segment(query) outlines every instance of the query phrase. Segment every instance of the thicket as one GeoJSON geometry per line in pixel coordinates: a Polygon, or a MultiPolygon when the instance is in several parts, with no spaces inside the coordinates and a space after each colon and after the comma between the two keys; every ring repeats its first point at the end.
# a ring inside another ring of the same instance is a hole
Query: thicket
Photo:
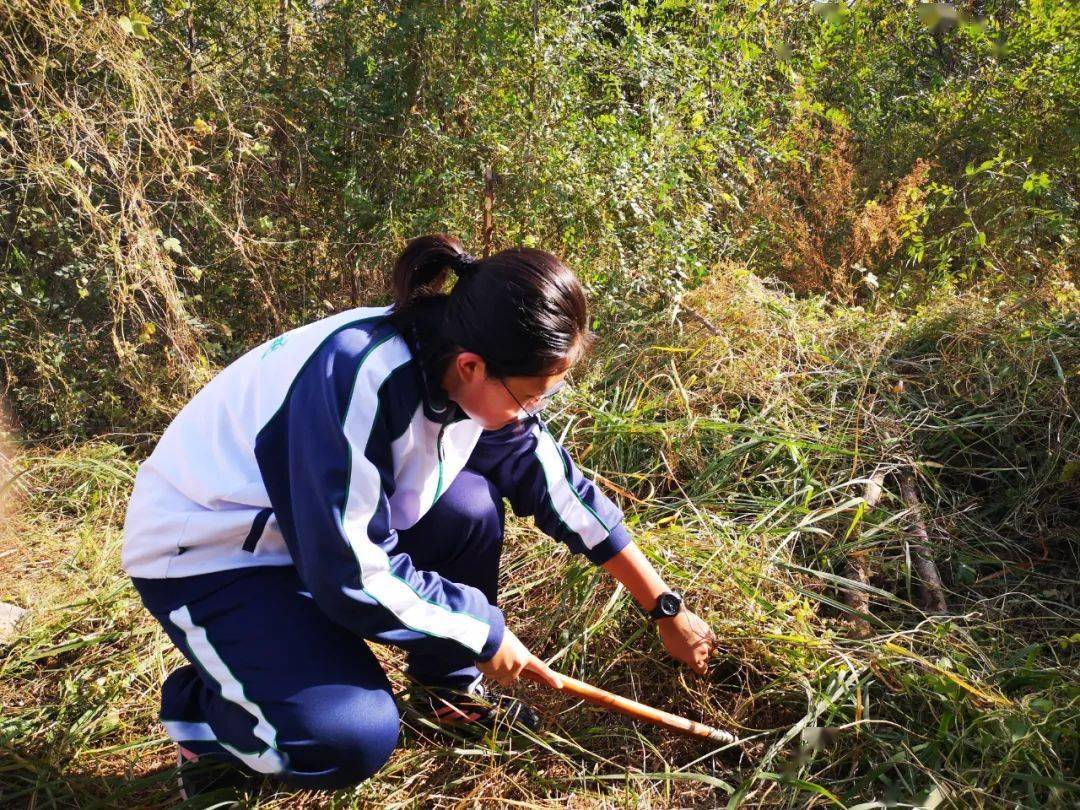
{"type": "Polygon", "coordinates": [[[422,3],[168,2],[139,8],[103,2],[7,0],[0,11],[2,65],[0,338],[7,395],[26,432],[35,435],[155,430],[206,372],[266,335],[348,305],[381,300],[387,263],[408,236],[441,228],[463,235],[480,250],[521,243],[541,245],[566,257],[591,284],[601,325],[615,316],[657,311],[706,277],[718,258],[840,302],[910,309],[950,288],[1017,289],[1075,269],[1077,13],[1065,2],[939,4],[605,3],[422,3]]]}
{"type": "Polygon", "coordinates": [[[585,468],[624,505],[641,545],[700,606],[727,644],[714,681],[677,689],[625,598],[576,561],[551,568],[552,546],[521,528],[507,564],[507,606],[526,640],[565,671],[764,740],[731,767],[708,770],[681,742],[603,729],[573,714],[537,755],[496,747],[483,765],[429,746],[413,749],[363,800],[393,801],[471,789],[478,799],[550,800],[577,790],[585,802],[687,804],[1068,806],[1080,793],[1077,566],[1080,513],[1080,293],[1076,290],[1080,7],[1056,0],[946,3],[594,2],[298,3],[293,0],[179,0],[142,6],[85,0],[3,0],[0,4],[0,365],[13,419],[30,442],[14,461],[18,549],[0,562],[12,594],[53,593],[46,619],[2,660],[13,694],[40,696],[0,727],[0,741],[20,755],[13,779],[21,796],[108,796],[109,786],[63,773],[62,757],[91,750],[107,772],[128,752],[161,745],[151,719],[163,648],[113,569],[130,466],[199,384],[258,340],[344,307],[386,301],[386,271],[407,237],[440,229],[461,235],[476,253],[520,243],[562,254],[588,284],[600,343],[552,420],[585,468]],[[60,575],[36,561],[66,555],[72,567],[60,575]],[[44,721],[76,718],[59,737],[44,721]],[[46,448],[93,439],[59,455],[46,448]]]}

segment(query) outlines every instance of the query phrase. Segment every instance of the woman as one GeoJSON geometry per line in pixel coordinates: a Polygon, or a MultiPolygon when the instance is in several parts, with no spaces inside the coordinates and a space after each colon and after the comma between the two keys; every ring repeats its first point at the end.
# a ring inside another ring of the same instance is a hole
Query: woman
{"type": "Polygon", "coordinates": [[[537,415],[591,342],[584,293],[574,274],[550,253],[518,247],[477,261],[451,236],[421,237],[410,242],[394,266],[394,306],[351,310],[293,330],[245,354],[219,374],[180,412],[139,470],[126,521],[123,564],[147,607],[190,662],[169,675],[163,686],[161,719],[185,760],[216,756],[303,787],[337,788],[371,777],[387,761],[398,740],[399,716],[386,675],[364,640],[401,646],[407,651],[409,676],[432,696],[427,707],[436,722],[484,728],[507,718],[535,728],[535,714],[519,701],[484,701],[481,675],[509,686],[526,667],[557,687],[558,676],[516,639],[496,604],[505,497],[518,515],[532,515],[540,529],[614,575],[655,618],[668,653],[703,674],[715,638],[705,623],[685,609],[630,539],[618,508],[578,470],[537,415]],[[441,291],[451,271],[458,277],[449,295],[441,291]]]}

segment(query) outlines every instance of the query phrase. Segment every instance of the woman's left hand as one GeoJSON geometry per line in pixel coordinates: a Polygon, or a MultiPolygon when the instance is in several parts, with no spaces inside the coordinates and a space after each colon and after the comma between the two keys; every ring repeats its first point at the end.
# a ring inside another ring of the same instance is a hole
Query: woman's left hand
{"type": "Polygon", "coordinates": [[[657,624],[663,645],[671,656],[686,664],[699,675],[704,675],[707,670],[708,659],[717,641],[716,635],[704,620],[688,610],[684,609],[673,617],[658,619],[657,624]]]}

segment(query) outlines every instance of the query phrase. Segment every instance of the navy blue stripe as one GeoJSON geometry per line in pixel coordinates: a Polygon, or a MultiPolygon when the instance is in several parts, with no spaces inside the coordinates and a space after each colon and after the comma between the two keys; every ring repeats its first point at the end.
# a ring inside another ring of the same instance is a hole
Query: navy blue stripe
{"type": "Polygon", "coordinates": [[[386,323],[385,315],[349,322],[326,337],[299,370],[277,412],[267,421],[256,437],[255,454],[279,528],[295,561],[302,551],[296,546],[298,527],[294,506],[306,514],[312,507],[320,520],[304,529],[338,535],[338,530],[327,515],[321,514],[318,505],[338,502],[337,492],[346,475],[347,452],[346,441],[339,428],[340,416],[351,393],[357,370],[366,352],[386,323]]]}

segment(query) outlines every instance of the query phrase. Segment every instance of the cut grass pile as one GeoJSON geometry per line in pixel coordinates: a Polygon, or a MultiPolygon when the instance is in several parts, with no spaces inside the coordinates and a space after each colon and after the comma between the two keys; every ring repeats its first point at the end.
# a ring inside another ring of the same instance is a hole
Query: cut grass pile
{"type": "MultiPolygon", "coordinates": [[[[406,716],[401,746],[383,773],[357,789],[331,795],[265,791],[254,803],[263,807],[460,806],[829,806],[1068,807],[1080,802],[1080,606],[1077,602],[1080,448],[1077,412],[1080,327],[1076,289],[1063,279],[1022,298],[989,301],[958,292],[911,316],[792,299],[737,268],[724,268],[669,316],[610,328],[569,394],[548,417],[583,467],[621,500],[636,538],[668,580],[715,629],[723,646],[705,680],[671,662],[623,589],[522,522],[512,524],[504,558],[502,604],[516,633],[557,669],[618,693],[730,730],[749,741],[744,751],[720,751],[522,685],[545,714],[546,730],[534,741],[447,742],[406,716]],[[923,612],[912,559],[915,512],[898,497],[897,475],[908,471],[917,481],[930,552],[944,581],[947,614],[923,612]],[[884,474],[884,497],[870,507],[865,486],[874,472],[884,474]],[[865,583],[849,578],[853,559],[868,572],[865,583]],[[850,607],[857,591],[867,609],[850,607]]],[[[22,447],[15,458],[14,503],[0,542],[0,598],[31,609],[15,641],[0,650],[0,792],[15,806],[160,806],[173,800],[172,750],[155,720],[158,685],[179,660],[118,568],[122,515],[140,451],[100,440],[63,449],[22,447]]],[[[405,689],[395,649],[378,648],[398,688],[405,689]]]]}

